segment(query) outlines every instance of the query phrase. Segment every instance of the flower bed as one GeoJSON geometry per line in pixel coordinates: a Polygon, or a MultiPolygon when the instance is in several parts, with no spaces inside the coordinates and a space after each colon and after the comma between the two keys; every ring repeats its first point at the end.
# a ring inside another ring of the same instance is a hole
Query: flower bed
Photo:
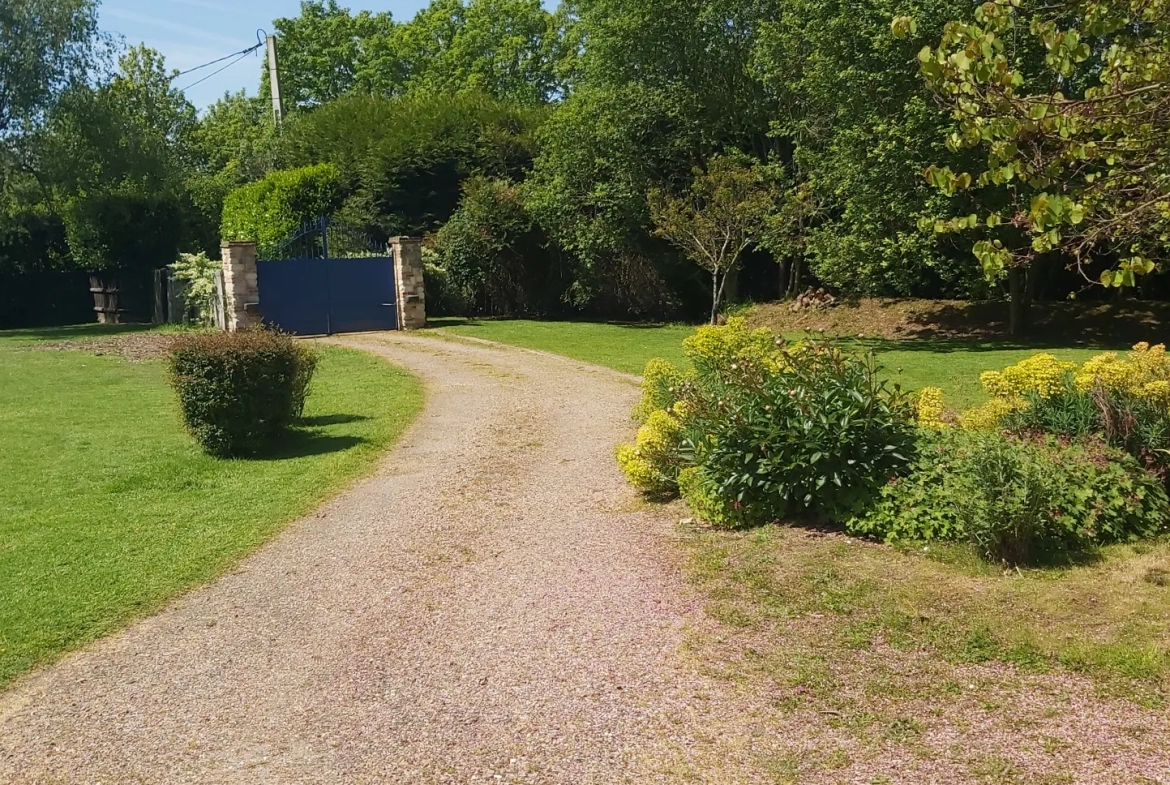
{"type": "Polygon", "coordinates": [[[984,405],[960,414],[948,410],[940,390],[928,387],[915,398],[882,380],[871,354],[852,353],[831,342],[813,341],[789,344],[765,329],[751,329],[739,318],[723,326],[702,328],[683,345],[694,370],[686,373],[658,359],[648,365],[635,418],[642,423],[636,443],[618,448],[618,462],[633,485],[655,496],[681,494],[700,517],[717,526],[743,526],[785,519],[839,525],[856,534],[884,540],[968,540],[988,559],[1015,564],[1042,561],[1104,543],[1152,536],[1166,529],[1170,513],[1164,482],[1170,450],[1170,368],[1163,347],[1140,344],[1127,356],[1103,354],[1078,367],[1043,353],[980,378],[991,399],[984,405]]]}

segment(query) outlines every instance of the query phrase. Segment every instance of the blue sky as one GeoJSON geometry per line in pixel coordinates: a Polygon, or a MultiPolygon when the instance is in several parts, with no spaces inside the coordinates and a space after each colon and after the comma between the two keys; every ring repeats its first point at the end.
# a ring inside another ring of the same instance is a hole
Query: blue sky
{"type": "MultiPolygon", "coordinates": [[[[276,18],[294,16],[299,13],[300,0],[101,0],[100,23],[103,31],[123,35],[127,44],[145,43],[165,55],[169,68],[182,71],[242,50],[255,43],[257,28],[273,32],[272,20],[276,18]]],[[[257,91],[263,61],[262,52],[246,58],[186,92],[189,100],[198,108],[204,108],[228,91],[246,88],[251,95],[257,91]]],[[[407,20],[426,4],[426,0],[342,0],[341,5],[355,10],[390,11],[398,22],[407,20]]],[[[184,88],[230,62],[231,60],[177,79],[176,85],[184,88]]]]}

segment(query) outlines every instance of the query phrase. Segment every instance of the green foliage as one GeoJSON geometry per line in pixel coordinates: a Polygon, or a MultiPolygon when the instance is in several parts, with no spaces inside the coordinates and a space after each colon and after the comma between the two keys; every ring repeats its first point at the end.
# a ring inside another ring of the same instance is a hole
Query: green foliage
{"type": "Polygon", "coordinates": [[[1031,392],[1023,396],[1029,405],[1004,417],[1000,425],[1016,433],[1045,433],[1068,438],[1101,437],[1111,446],[1128,453],[1161,478],[1170,480],[1170,411],[1164,399],[1137,396],[1125,391],[1098,386],[1088,389],[1078,389],[1069,377],[1058,393],[1045,397],[1031,392]]]}
{"type": "Polygon", "coordinates": [[[340,171],[329,163],[295,169],[277,171],[254,183],[242,187],[230,193],[224,203],[222,235],[225,240],[247,240],[256,242],[261,253],[270,252],[300,226],[317,218],[331,214],[340,202],[340,171]]]}
{"type": "Polygon", "coordinates": [[[688,188],[694,167],[720,152],[747,151],[760,160],[785,146],[767,135],[772,105],[766,90],[747,70],[757,25],[772,12],[770,1],[654,0],[634,4],[625,0],[593,0],[578,3],[565,33],[569,42],[587,42],[572,65],[570,93],[540,133],[541,153],[525,191],[529,210],[543,229],[565,250],[573,283],[568,296],[572,304],[662,318],[682,305],[700,304],[705,287],[695,270],[660,240],[655,240],[646,195],[655,188],[675,194],[688,188]]]}
{"type": "Polygon", "coordinates": [[[474,176],[464,183],[461,205],[435,236],[435,247],[448,282],[458,293],[469,313],[515,315],[530,313],[545,313],[558,302],[562,293],[549,269],[545,240],[528,215],[519,196],[517,187],[511,181],[474,176]]]}
{"type": "Polygon", "coordinates": [[[430,235],[448,221],[459,205],[462,184],[473,175],[520,180],[535,154],[533,133],[545,116],[546,109],[520,107],[480,95],[387,98],[352,95],[291,119],[285,126],[281,152],[289,164],[304,165],[328,162],[339,169],[345,202],[342,214],[348,221],[386,235],[430,235]]]}
{"type": "Polygon", "coordinates": [[[706,478],[718,485],[720,495],[738,504],[752,519],[769,520],[808,515],[835,520],[849,515],[870,501],[889,478],[900,473],[914,456],[915,440],[909,397],[879,378],[872,356],[860,357],[830,344],[812,343],[781,349],[775,369],[745,360],[720,369],[718,380],[693,398],[687,395],[683,400],[694,412],[703,436],[691,445],[706,478]]]}
{"type": "MultiPolygon", "coordinates": [[[[353,90],[391,90],[395,85],[399,65],[395,58],[381,51],[393,34],[395,25],[389,12],[373,13],[363,10],[354,16],[334,0],[309,0],[300,4],[301,14],[296,17],[274,19],[274,27],[279,43],[280,82],[285,111],[323,105],[353,90]]],[[[269,95],[267,76],[259,93],[269,95]]]]}
{"type": "Polygon", "coordinates": [[[70,198],[61,210],[73,263],[78,268],[89,271],[128,269],[147,269],[162,266],[177,256],[182,236],[181,208],[175,199],[162,195],[143,194],[135,187],[129,186],[92,195],[78,195],[70,198]]]}
{"type": "Polygon", "coordinates": [[[555,18],[534,0],[434,0],[409,22],[395,23],[389,13],[349,12],[334,0],[302,2],[300,16],[274,20],[280,40],[281,80],[288,109],[319,107],[349,93],[395,96],[448,94],[476,92],[525,104],[543,103],[554,97],[560,88],[556,65],[564,55],[555,18]]]}
{"type": "Polygon", "coordinates": [[[769,328],[749,328],[746,318],[733,316],[724,325],[700,327],[683,341],[684,354],[694,367],[703,385],[719,384],[731,373],[738,371],[739,366],[748,365],[765,369],[776,369],[778,362],[782,343],[769,328]]]}
{"type": "Polygon", "coordinates": [[[1165,258],[1170,227],[1170,156],[1164,142],[1170,130],[1170,53],[1165,45],[1170,29],[1170,5],[1164,0],[1067,0],[1029,10],[1016,0],[993,0],[978,7],[973,20],[948,23],[937,46],[924,46],[919,55],[921,73],[956,121],[946,143],[951,150],[978,149],[986,159],[960,172],[939,164],[926,169],[926,178],[948,196],[973,189],[980,210],[962,219],[938,222],[938,231],[979,230],[983,236],[974,249],[988,277],[997,277],[1010,267],[1025,267],[1054,250],[1087,277],[1091,261],[1107,254],[1111,264],[1098,278],[1106,286],[1135,286],[1138,277],[1152,273],[1157,259],[1165,258]]]}
{"type": "Polygon", "coordinates": [[[632,485],[647,493],[658,495],[674,493],[678,490],[678,474],[687,465],[681,451],[684,428],[684,421],[679,412],[660,410],[652,413],[640,428],[634,445],[619,445],[616,451],[617,463],[632,485]]]}
{"type": "Polygon", "coordinates": [[[879,378],[872,356],[857,356],[828,343],[810,342],[787,347],[767,330],[748,330],[742,319],[732,318],[727,325],[701,328],[685,345],[696,372],[687,375],[657,362],[648,367],[638,415],[655,403],[674,400],[669,409],[652,412],[639,434],[639,443],[618,456],[623,463],[648,454],[642,447],[643,436],[662,429],[650,427],[660,415],[677,424],[670,439],[657,439],[658,450],[671,449],[669,457],[653,457],[653,467],[671,467],[670,479],[675,482],[679,471],[694,466],[701,472],[689,475],[691,491],[724,520],[762,522],[794,515],[837,519],[860,507],[913,458],[914,438],[909,397],[879,378]]]}
{"type": "Polygon", "coordinates": [[[224,457],[252,454],[266,446],[300,417],[317,362],[317,355],[303,344],[288,336],[265,330],[231,333],[193,334],[176,339],[169,355],[170,379],[177,394],[185,425],[207,453],[224,457]]]}
{"type": "Polygon", "coordinates": [[[723,493],[719,483],[711,479],[702,467],[692,466],[680,471],[677,481],[680,496],[699,519],[712,525],[728,528],[767,523],[759,508],[744,505],[728,497],[723,493]]]}
{"type": "Polygon", "coordinates": [[[180,254],[179,260],[169,265],[173,278],[185,282],[187,286],[185,293],[185,305],[188,312],[194,314],[199,323],[208,326],[212,325],[214,312],[214,303],[217,296],[214,273],[221,268],[221,263],[210,259],[204,252],[195,254],[180,254]]]}
{"type": "Polygon", "coordinates": [[[689,190],[683,196],[675,196],[658,189],[651,190],[648,199],[656,233],[678,247],[687,258],[711,274],[712,290],[711,323],[715,325],[728,278],[738,267],[742,254],[759,239],[764,230],[766,218],[774,209],[772,197],[755,168],[723,156],[715,156],[708,160],[706,170],[695,169],[689,190]]]}
{"type": "Polygon", "coordinates": [[[1153,536],[1164,530],[1170,519],[1170,502],[1161,483],[1133,458],[1094,439],[1071,443],[1048,438],[1020,439],[999,434],[946,430],[920,433],[920,453],[910,470],[884,487],[877,505],[848,522],[850,532],[890,541],[972,541],[987,558],[1014,564],[1041,560],[1100,544],[1153,536]]]}
{"type": "Polygon", "coordinates": [[[250,97],[242,92],[227,94],[206,109],[192,133],[190,148],[193,169],[187,174],[187,186],[194,206],[206,221],[209,236],[203,244],[215,247],[219,245],[224,200],[230,192],[248,183],[261,179],[277,168],[278,138],[272,116],[270,103],[258,97],[250,97]]]}
{"type": "Polygon", "coordinates": [[[180,247],[192,245],[201,234],[199,215],[192,215],[185,179],[185,153],[196,121],[194,109],[176,89],[159,53],[143,47],[129,49],[120,60],[118,74],[96,88],[77,84],[62,97],[49,120],[47,132],[39,142],[42,178],[54,184],[54,208],[65,224],[73,265],[85,270],[161,267],[175,259],[180,247]]]}
{"type": "MultiPolygon", "coordinates": [[[[899,43],[890,33],[890,20],[906,6],[899,0],[875,0],[861,4],[836,0],[786,0],[759,26],[752,71],[774,92],[778,106],[771,128],[794,147],[788,165],[790,186],[808,188],[796,217],[804,219],[794,240],[820,282],[849,293],[872,295],[967,296],[982,293],[981,279],[949,240],[917,225],[921,216],[936,217],[961,208],[922,183],[921,171],[933,162],[970,160],[971,154],[950,154],[942,143],[947,120],[936,108],[928,91],[907,65],[916,50],[915,43],[899,43]]],[[[970,10],[967,0],[928,0],[915,4],[918,32],[910,38],[919,46],[951,19],[970,10]]]]}
{"type": "Polygon", "coordinates": [[[15,141],[16,135],[36,128],[65,87],[84,79],[92,64],[93,51],[97,35],[97,3],[93,0],[55,0],[49,3],[38,0],[6,0],[0,16],[0,145],[15,141]]]}

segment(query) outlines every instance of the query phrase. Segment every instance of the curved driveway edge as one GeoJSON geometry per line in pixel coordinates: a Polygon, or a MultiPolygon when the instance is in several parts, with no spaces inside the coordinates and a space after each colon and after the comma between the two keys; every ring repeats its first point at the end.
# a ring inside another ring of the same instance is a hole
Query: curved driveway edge
{"type": "MultiPolygon", "coordinates": [[[[748,739],[722,736],[697,716],[731,709],[715,687],[676,657],[689,622],[701,616],[687,598],[669,542],[674,533],[668,511],[642,510],[611,459],[614,445],[632,430],[627,415],[638,394],[631,382],[603,369],[510,348],[389,334],[354,337],[338,343],[375,352],[423,377],[430,396],[420,418],[373,476],[285,532],[222,578],[181,598],[162,612],[22,680],[0,698],[0,783],[593,783],[694,781],[694,763],[716,747],[743,748],[748,739]]],[[[703,765],[712,782],[734,781],[703,765]]],[[[734,756],[711,754],[728,766],[734,756]]]]}

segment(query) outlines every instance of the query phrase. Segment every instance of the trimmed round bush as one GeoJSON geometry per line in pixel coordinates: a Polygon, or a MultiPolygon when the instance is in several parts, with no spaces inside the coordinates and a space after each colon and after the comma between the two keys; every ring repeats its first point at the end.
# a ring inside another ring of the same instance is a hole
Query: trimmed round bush
{"type": "Polygon", "coordinates": [[[170,380],[177,394],[185,425],[205,451],[223,457],[246,455],[259,451],[292,425],[302,413],[310,382],[317,363],[317,355],[308,347],[290,336],[268,330],[253,330],[244,332],[195,334],[179,338],[172,345],[169,357],[170,380]]]}

